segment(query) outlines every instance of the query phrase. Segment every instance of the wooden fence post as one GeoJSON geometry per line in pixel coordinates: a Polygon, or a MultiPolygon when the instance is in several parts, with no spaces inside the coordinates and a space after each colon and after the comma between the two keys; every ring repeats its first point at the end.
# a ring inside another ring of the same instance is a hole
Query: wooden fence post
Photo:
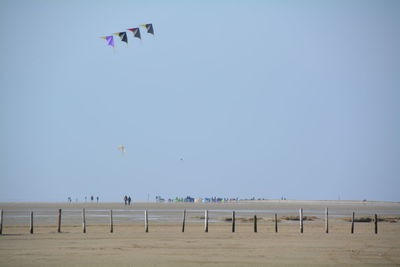
{"type": "Polygon", "coordinates": [[[110,233],[113,233],[113,211],[111,208],[110,213],[110,233]]]}
{"type": "Polygon", "coordinates": [[[303,210],[304,209],[300,208],[299,213],[300,227],[300,233],[303,233],[303,210]]]}
{"type": "Polygon", "coordinates": [[[374,220],[375,226],[375,234],[378,234],[378,217],[376,213],[375,215],[375,222],[374,220]]]}
{"type": "Polygon", "coordinates": [[[83,208],[82,213],[82,221],[83,233],[86,233],[86,219],[85,212],[85,208],[83,208]]]}
{"type": "Polygon", "coordinates": [[[279,232],[278,231],[278,226],[277,213],[275,213],[275,233],[279,232]]]}
{"type": "Polygon", "coordinates": [[[208,210],[205,210],[205,232],[208,232],[208,210]]]}
{"type": "Polygon", "coordinates": [[[235,232],[235,211],[233,211],[232,214],[232,232],[235,232]]]}
{"type": "Polygon", "coordinates": [[[145,231],[147,234],[148,230],[148,212],[149,211],[145,210],[145,231]]]}
{"type": "Polygon", "coordinates": [[[254,231],[256,234],[257,230],[257,217],[258,216],[254,215],[253,224],[254,222],[254,231]]]}
{"type": "Polygon", "coordinates": [[[30,218],[30,234],[33,234],[34,230],[33,227],[34,229],[33,222],[33,211],[31,211],[30,218]]]}
{"type": "Polygon", "coordinates": [[[182,228],[182,232],[186,231],[185,230],[185,226],[186,214],[186,209],[184,209],[183,213],[182,228]]]}
{"type": "Polygon", "coordinates": [[[61,223],[62,209],[59,209],[58,212],[58,233],[61,233],[61,223]]]}
{"type": "Polygon", "coordinates": [[[355,233],[354,232],[354,228],[355,216],[355,212],[352,213],[351,229],[351,234],[355,233]]]}
{"type": "Polygon", "coordinates": [[[3,210],[0,210],[0,235],[2,235],[3,225],[3,210]]]}
{"type": "Polygon", "coordinates": [[[325,233],[328,233],[329,231],[328,226],[329,228],[328,221],[328,208],[326,208],[325,211],[325,233]]]}

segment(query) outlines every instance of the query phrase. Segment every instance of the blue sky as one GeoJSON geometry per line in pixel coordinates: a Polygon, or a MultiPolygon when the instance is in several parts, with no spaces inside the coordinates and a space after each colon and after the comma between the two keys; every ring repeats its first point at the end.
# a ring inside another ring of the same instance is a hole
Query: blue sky
{"type": "Polygon", "coordinates": [[[400,1],[109,1],[6,1],[0,1],[0,124],[0,201],[65,201],[69,196],[83,200],[84,196],[97,195],[104,201],[120,201],[125,194],[130,194],[135,202],[160,195],[166,198],[178,196],[208,197],[213,196],[246,198],[331,199],[361,199],[399,201],[400,176],[400,30],[400,1]],[[116,48],[112,49],[100,37],[145,23],[154,23],[155,36],[142,32],[142,41],[135,39],[128,32],[129,46],[115,38],[116,48]],[[128,152],[124,156],[116,148],[123,144],[128,152]]]}

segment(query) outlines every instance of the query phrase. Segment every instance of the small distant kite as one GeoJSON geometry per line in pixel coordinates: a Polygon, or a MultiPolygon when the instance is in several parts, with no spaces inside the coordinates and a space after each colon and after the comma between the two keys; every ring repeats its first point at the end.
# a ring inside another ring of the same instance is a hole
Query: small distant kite
{"type": "Polygon", "coordinates": [[[127,43],[125,44],[128,44],[128,41],[126,32],[120,32],[118,33],[114,33],[114,35],[118,36],[122,39],[120,40],[127,43]]]}
{"type": "Polygon", "coordinates": [[[108,45],[113,47],[114,48],[115,46],[113,36],[111,35],[112,36],[107,36],[101,37],[101,38],[106,40],[108,45]]]}
{"type": "Polygon", "coordinates": [[[141,39],[140,29],[138,28],[130,28],[132,29],[127,29],[132,32],[134,36],[135,37],[139,39],[141,39]]]}
{"type": "Polygon", "coordinates": [[[125,154],[126,152],[125,146],[121,145],[116,148],[121,151],[122,154],[125,154]]]}
{"type": "Polygon", "coordinates": [[[144,25],[139,25],[146,28],[148,33],[153,34],[154,36],[154,32],[153,25],[151,24],[142,24],[144,25]]]}

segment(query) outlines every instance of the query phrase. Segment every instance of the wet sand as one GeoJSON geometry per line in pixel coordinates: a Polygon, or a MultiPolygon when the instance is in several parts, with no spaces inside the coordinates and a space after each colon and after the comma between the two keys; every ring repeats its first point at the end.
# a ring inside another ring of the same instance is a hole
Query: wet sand
{"type": "Polygon", "coordinates": [[[350,234],[350,223],[343,220],[342,216],[348,216],[353,209],[357,214],[386,214],[386,216],[400,216],[400,204],[380,202],[294,201],[265,201],[263,202],[211,204],[163,203],[135,203],[130,207],[115,203],[98,204],[94,203],[75,204],[55,203],[0,203],[0,208],[4,210],[6,216],[8,211],[24,213],[30,210],[41,212],[60,208],[69,210],[85,208],[92,211],[114,209],[125,210],[134,209],[140,212],[145,209],[156,210],[161,216],[149,221],[149,232],[145,234],[143,221],[121,221],[114,224],[114,233],[110,233],[107,217],[102,221],[93,216],[88,222],[86,235],[82,233],[82,226],[79,219],[67,221],[62,225],[62,233],[57,233],[56,215],[49,221],[38,219],[33,234],[29,234],[29,221],[15,223],[10,216],[4,218],[3,234],[0,238],[0,266],[248,266],[281,265],[393,265],[400,265],[400,222],[379,222],[379,234],[374,234],[374,223],[355,223],[355,234],[350,234]],[[228,215],[231,210],[251,211],[242,215],[247,218],[252,212],[259,215],[258,232],[254,234],[252,221],[237,221],[236,233],[231,233],[231,224],[222,220],[210,222],[209,232],[205,234],[203,223],[194,221],[186,224],[185,233],[181,233],[181,209],[197,210],[201,213],[204,209],[215,210],[219,218],[225,209],[228,215]],[[300,234],[298,221],[279,221],[279,233],[274,232],[274,223],[270,218],[276,210],[280,215],[292,215],[300,207],[307,211],[319,215],[326,206],[339,216],[330,218],[329,234],[324,233],[324,222],[322,214],[313,221],[304,221],[304,233],[300,234]],[[163,210],[176,212],[179,217],[174,221],[164,221],[163,210]],[[262,211],[260,216],[256,211],[262,211]]]}

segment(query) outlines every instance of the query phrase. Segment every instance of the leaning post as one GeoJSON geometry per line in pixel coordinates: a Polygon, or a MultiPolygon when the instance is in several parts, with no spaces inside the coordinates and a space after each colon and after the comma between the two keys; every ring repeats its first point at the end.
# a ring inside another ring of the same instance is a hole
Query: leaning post
{"type": "Polygon", "coordinates": [[[355,216],[355,212],[352,213],[351,229],[351,234],[355,233],[354,232],[354,228],[355,216]]]}
{"type": "Polygon", "coordinates": [[[186,209],[184,209],[183,213],[182,228],[182,232],[186,231],[185,230],[185,226],[186,214],[186,209]]]}

